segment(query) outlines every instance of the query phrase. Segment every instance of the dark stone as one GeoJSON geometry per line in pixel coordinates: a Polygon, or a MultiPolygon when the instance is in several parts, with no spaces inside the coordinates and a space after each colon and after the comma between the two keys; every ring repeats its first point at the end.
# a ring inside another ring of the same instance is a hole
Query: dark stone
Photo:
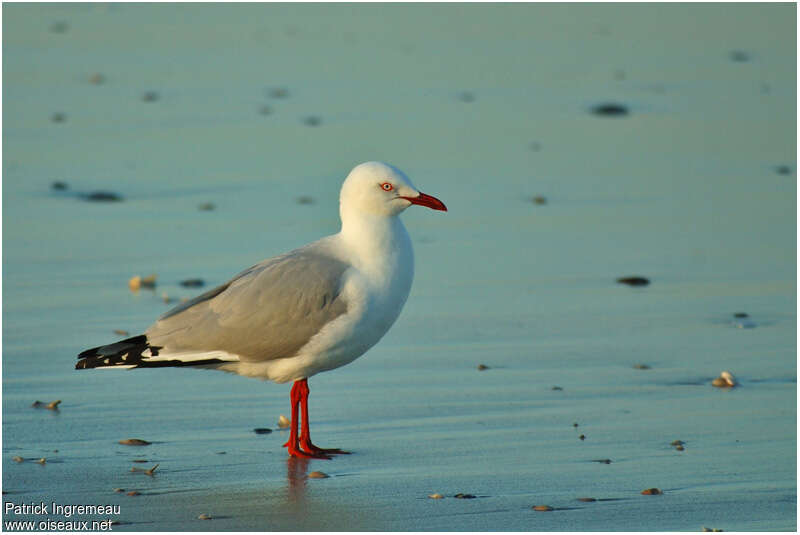
{"type": "Polygon", "coordinates": [[[256,428],[252,430],[257,434],[268,434],[272,433],[272,430],[268,428],[256,428]]]}
{"type": "Polygon", "coordinates": [[[309,116],[303,119],[303,124],[307,126],[314,127],[321,125],[322,121],[321,117],[317,116],[309,116]]]}
{"type": "Polygon", "coordinates": [[[586,439],[585,435],[583,434],[582,433],[579,437],[580,440],[582,441],[586,439]]]}
{"type": "Polygon", "coordinates": [[[179,282],[180,285],[186,287],[201,287],[205,285],[205,281],[203,279],[195,278],[193,279],[187,279],[179,282]]]}
{"type": "Polygon", "coordinates": [[[612,461],[609,459],[597,459],[592,461],[593,462],[595,462],[603,464],[611,464],[612,461]]]}
{"type": "Polygon", "coordinates": [[[535,204],[539,205],[543,205],[547,204],[547,199],[543,196],[539,195],[532,197],[532,202],[535,204]]]}
{"type": "Polygon", "coordinates": [[[786,165],[780,165],[775,168],[776,173],[780,175],[789,175],[792,173],[792,169],[790,166],[786,165]]]}
{"type": "Polygon", "coordinates": [[[614,103],[602,103],[604,104],[599,104],[592,107],[591,112],[595,115],[603,117],[623,117],[629,115],[629,110],[625,105],[614,103]]]}
{"type": "Polygon", "coordinates": [[[744,312],[736,312],[738,313],[734,313],[734,317],[737,318],[748,318],[749,316],[749,314],[744,312]]]}
{"type": "Polygon", "coordinates": [[[626,284],[632,286],[646,286],[650,284],[649,279],[639,276],[631,276],[629,277],[625,277],[619,278],[615,281],[622,284],[626,284]]]}
{"type": "Polygon", "coordinates": [[[479,364],[477,367],[478,370],[481,371],[488,370],[489,368],[487,365],[483,364],[479,364]]]}
{"type": "Polygon", "coordinates": [[[119,202],[124,199],[118,194],[113,192],[99,191],[83,194],[83,198],[88,201],[95,202],[119,202]]]}
{"type": "Polygon", "coordinates": [[[68,189],[69,187],[67,183],[62,181],[54,181],[51,185],[51,189],[59,191],[63,191],[68,189]]]}
{"type": "Polygon", "coordinates": [[[551,389],[551,390],[556,391],[563,391],[563,388],[559,386],[553,386],[551,389]]]}
{"type": "Polygon", "coordinates": [[[476,498],[476,496],[471,494],[459,493],[455,495],[454,494],[454,498],[461,499],[472,499],[476,498]]]}

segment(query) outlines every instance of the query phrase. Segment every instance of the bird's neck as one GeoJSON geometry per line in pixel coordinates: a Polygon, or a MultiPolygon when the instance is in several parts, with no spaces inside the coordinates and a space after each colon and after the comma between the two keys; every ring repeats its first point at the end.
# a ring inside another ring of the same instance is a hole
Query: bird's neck
{"type": "Polygon", "coordinates": [[[389,216],[359,213],[355,214],[348,214],[342,213],[342,228],[340,234],[341,238],[359,259],[362,269],[388,269],[392,271],[400,264],[410,263],[413,267],[413,253],[409,236],[401,220],[396,216],[389,216]]]}

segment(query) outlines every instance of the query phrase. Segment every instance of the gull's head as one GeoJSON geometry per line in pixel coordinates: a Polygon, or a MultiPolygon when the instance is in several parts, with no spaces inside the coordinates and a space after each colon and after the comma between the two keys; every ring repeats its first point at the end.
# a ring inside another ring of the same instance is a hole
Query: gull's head
{"type": "Polygon", "coordinates": [[[348,175],[342,186],[340,196],[340,208],[342,212],[356,211],[369,214],[388,216],[395,216],[413,204],[425,206],[435,210],[447,211],[445,205],[435,197],[422,193],[415,187],[404,173],[395,167],[381,162],[366,162],[355,167],[348,175]]]}

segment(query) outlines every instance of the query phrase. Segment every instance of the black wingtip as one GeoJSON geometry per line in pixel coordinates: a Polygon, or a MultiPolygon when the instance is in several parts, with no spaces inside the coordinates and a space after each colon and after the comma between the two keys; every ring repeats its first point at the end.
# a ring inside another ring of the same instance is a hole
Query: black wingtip
{"type": "Polygon", "coordinates": [[[142,359],[142,352],[149,348],[150,345],[145,334],[133,337],[110,344],[87,349],[79,354],[75,369],[89,369],[93,368],[135,364],[142,359]]]}

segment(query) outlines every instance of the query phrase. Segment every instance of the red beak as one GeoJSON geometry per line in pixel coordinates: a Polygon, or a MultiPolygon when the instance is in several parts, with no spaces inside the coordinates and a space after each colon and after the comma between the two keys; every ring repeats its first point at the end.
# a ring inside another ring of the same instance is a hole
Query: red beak
{"type": "Polygon", "coordinates": [[[419,196],[415,197],[399,197],[407,200],[413,204],[415,204],[428,207],[435,210],[443,211],[447,211],[446,206],[440,200],[435,197],[420,192],[419,196]]]}

